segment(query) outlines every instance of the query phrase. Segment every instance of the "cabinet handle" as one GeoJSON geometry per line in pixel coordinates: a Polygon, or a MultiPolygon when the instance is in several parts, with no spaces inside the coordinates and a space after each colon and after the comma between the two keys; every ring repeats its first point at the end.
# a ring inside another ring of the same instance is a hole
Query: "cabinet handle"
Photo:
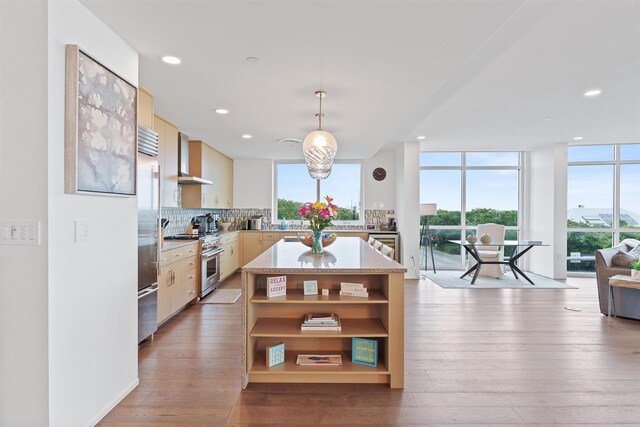
{"type": "Polygon", "coordinates": [[[189,292],[190,296],[191,295],[195,294],[195,292],[196,291],[192,290],[190,291],[189,292]]]}
{"type": "Polygon", "coordinates": [[[195,275],[189,275],[188,278],[190,279],[195,278],[195,275]]]}
{"type": "Polygon", "coordinates": [[[176,280],[175,281],[176,276],[175,275],[175,271],[172,271],[172,284],[175,284],[176,280]]]}
{"type": "Polygon", "coordinates": [[[174,256],[176,257],[180,257],[184,255],[181,253],[176,254],[174,256]]]}
{"type": "Polygon", "coordinates": [[[234,253],[234,251],[232,247],[231,249],[231,255],[235,254],[234,253]]]}
{"type": "Polygon", "coordinates": [[[205,193],[202,193],[202,203],[204,206],[206,198],[205,197],[205,193]]]}
{"type": "Polygon", "coordinates": [[[195,262],[189,262],[189,265],[195,265],[195,262]]]}

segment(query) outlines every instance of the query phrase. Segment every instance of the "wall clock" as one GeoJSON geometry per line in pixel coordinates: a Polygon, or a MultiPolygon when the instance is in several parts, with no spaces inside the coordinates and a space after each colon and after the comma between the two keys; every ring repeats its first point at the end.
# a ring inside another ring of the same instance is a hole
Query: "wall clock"
{"type": "Polygon", "coordinates": [[[381,167],[377,167],[379,168],[374,169],[373,174],[373,178],[377,181],[381,181],[385,179],[387,174],[385,169],[381,167]]]}

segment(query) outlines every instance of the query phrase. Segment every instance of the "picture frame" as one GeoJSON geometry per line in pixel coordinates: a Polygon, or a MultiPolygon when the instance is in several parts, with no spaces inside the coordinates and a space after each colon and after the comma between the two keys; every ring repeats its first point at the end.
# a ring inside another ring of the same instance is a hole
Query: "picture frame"
{"type": "Polygon", "coordinates": [[[65,193],[72,194],[99,195],[130,197],[136,196],[137,136],[137,88],[84,51],[77,45],[65,45],[65,129],[64,133],[65,153],[65,193]]]}
{"type": "Polygon", "coordinates": [[[316,280],[311,280],[309,281],[304,281],[303,283],[304,291],[304,295],[317,295],[318,293],[318,285],[316,280]]]}

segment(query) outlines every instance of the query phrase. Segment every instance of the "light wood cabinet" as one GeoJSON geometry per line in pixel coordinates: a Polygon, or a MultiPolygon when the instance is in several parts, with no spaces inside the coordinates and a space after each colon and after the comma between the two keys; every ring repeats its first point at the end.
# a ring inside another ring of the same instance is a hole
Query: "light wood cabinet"
{"type": "Polygon", "coordinates": [[[138,105],[137,114],[138,124],[139,124],[149,129],[154,129],[153,95],[145,89],[139,86],[138,91],[138,105]]]}
{"type": "Polygon", "coordinates": [[[274,232],[263,232],[262,235],[262,251],[264,252],[275,244],[281,239],[284,237],[284,233],[274,232]]]}
{"type": "Polygon", "coordinates": [[[254,259],[263,252],[262,243],[262,232],[244,232],[241,234],[242,246],[242,265],[246,264],[254,259]]]}
{"type": "Polygon", "coordinates": [[[158,323],[165,321],[188,303],[195,299],[197,295],[198,277],[198,244],[194,242],[193,244],[178,248],[162,252],[161,259],[161,273],[158,279],[158,323]]]}
{"type": "Polygon", "coordinates": [[[153,127],[154,131],[158,133],[159,143],[160,180],[162,193],[161,202],[162,207],[180,207],[180,189],[178,185],[178,130],[176,126],[158,115],[154,115],[153,127]]]}
{"type": "Polygon", "coordinates": [[[182,189],[182,208],[206,208],[210,209],[233,208],[233,160],[207,145],[201,141],[189,141],[189,166],[191,174],[212,181],[211,185],[196,184],[184,185],[182,189]]]}
{"type": "Polygon", "coordinates": [[[220,266],[221,280],[223,280],[236,271],[240,266],[240,255],[238,233],[234,233],[232,234],[223,236],[221,240],[221,247],[223,250],[220,260],[220,266]]]}

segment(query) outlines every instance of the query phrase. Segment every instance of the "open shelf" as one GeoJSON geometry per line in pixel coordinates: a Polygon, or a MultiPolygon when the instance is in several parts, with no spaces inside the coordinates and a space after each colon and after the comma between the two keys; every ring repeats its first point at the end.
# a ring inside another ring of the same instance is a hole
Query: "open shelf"
{"type": "Polygon", "coordinates": [[[250,333],[250,337],[290,337],[299,338],[306,337],[310,338],[327,337],[333,338],[338,337],[388,337],[388,332],[378,318],[367,318],[357,319],[341,318],[342,331],[301,331],[300,329],[302,318],[259,318],[250,333]]]}
{"type": "Polygon", "coordinates": [[[257,291],[251,298],[250,303],[257,303],[282,304],[324,304],[328,303],[335,304],[388,304],[388,300],[380,290],[374,289],[368,289],[369,297],[340,296],[337,289],[332,289],[329,296],[317,295],[304,295],[302,289],[287,289],[287,295],[279,297],[268,298],[264,290],[257,291]]]}
{"type": "Polygon", "coordinates": [[[287,375],[298,374],[306,372],[314,372],[318,373],[327,372],[334,374],[362,375],[373,374],[377,375],[389,373],[385,365],[379,362],[377,367],[373,367],[352,363],[351,358],[351,353],[344,351],[332,351],[328,350],[318,351],[285,351],[285,362],[270,368],[266,366],[265,355],[265,350],[257,351],[252,367],[249,372],[250,374],[254,373],[278,375],[287,375]],[[302,366],[296,364],[297,354],[341,354],[343,365],[337,366],[302,366]]]}

